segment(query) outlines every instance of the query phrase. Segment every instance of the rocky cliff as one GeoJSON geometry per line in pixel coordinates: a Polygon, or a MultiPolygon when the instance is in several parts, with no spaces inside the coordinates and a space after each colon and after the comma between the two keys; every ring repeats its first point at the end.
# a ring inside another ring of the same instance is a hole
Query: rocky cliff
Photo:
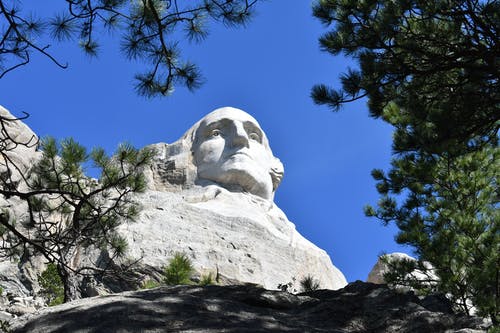
{"type": "MultiPolygon", "coordinates": [[[[195,127],[174,144],[154,144],[156,155],[151,168],[147,170],[148,190],[135,198],[143,208],[137,223],[121,225],[120,231],[129,241],[127,257],[121,264],[136,262],[134,276],[138,281],[157,276],[175,252],[183,252],[192,260],[198,275],[212,273],[222,285],[202,287],[194,286],[163,287],[150,290],[132,291],[87,298],[47,309],[39,293],[37,276],[45,267],[44,259],[28,253],[14,261],[0,261],[0,325],[9,322],[14,332],[283,332],[468,332],[483,332],[489,324],[481,319],[454,315],[449,303],[440,296],[417,297],[410,291],[393,291],[382,285],[357,282],[346,286],[345,277],[332,263],[327,254],[299,234],[283,212],[273,203],[272,198],[283,173],[279,161],[271,155],[269,159],[275,164],[272,173],[257,190],[242,187],[252,183],[247,176],[241,184],[222,184],[198,177],[192,159],[195,127]],[[316,278],[323,289],[297,295],[299,281],[308,274],[316,278]],[[292,293],[275,290],[285,284],[292,293]]],[[[4,148],[0,168],[14,162],[22,173],[39,158],[35,134],[21,122],[15,121],[2,129],[1,138],[8,134],[30,145],[4,148]]],[[[82,295],[87,296],[132,288],[133,285],[121,284],[116,278],[81,284],[82,295]]],[[[20,219],[27,213],[22,203],[12,198],[0,197],[2,208],[6,207],[20,219]]],[[[84,254],[90,262],[98,262],[103,253],[91,249],[84,254]]],[[[1,116],[8,119],[12,115],[0,107],[1,116]]],[[[271,153],[265,137],[261,137],[265,151],[271,153]]],[[[240,162],[244,157],[238,156],[229,158],[240,162]]],[[[245,134],[237,133],[239,142],[245,134]]]]}
{"type": "Polygon", "coordinates": [[[339,290],[318,290],[296,295],[285,292],[272,291],[250,285],[220,286],[210,286],[204,287],[190,286],[163,287],[150,290],[127,292],[108,296],[89,298],[50,308],[22,317],[13,323],[12,333],[85,332],[144,332],[286,332],[369,332],[373,333],[382,332],[458,332],[463,333],[486,332],[489,324],[480,318],[459,316],[452,312],[450,304],[441,296],[416,297],[412,292],[396,292],[383,285],[355,282],[339,290]]]}
{"type": "Polygon", "coordinates": [[[166,265],[175,252],[181,252],[187,254],[200,274],[209,274],[234,283],[245,282],[258,284],[268,289],[277,289],[280,284],[289,284],[291,290],[299,291],[299,281],[308,275],[315,277],[323,288],[336,289],[345,286],[346,281],[342,273],[333,266],[328,255],[298,233],[280,209],[273,204],[244,194],[234,193],[218,188],[209,191],[205,188],[194,188],[178,193],[154,191],[148,191],[138,197],[143,209],[141,216],[136,223],[123,225],[121,229],[128,241],[129,246],[127,256],[129,260],[141,259],[141,263],[156,267],[161,267],[166,265]]]}
{"type": "MultiPolygon", "coordinates": [[[[261,159],[265,165],[269,159],[273,164],[272,175],[264,175],[263,182],[268,184],[254,194],[251,188],[245,188],[235,183],[242,177],[244,185],[252,184],[251,178],[246,174],[231,178],[233,183],[225,184],[225,174],[219,175],[216,182],[198,177],[197,166],[193,164],[193,148],[199,122],[178,141],[172,144],[161,143],[150,146],[156,153],[150,169],[146,170],[148,189],[134,198],[142,207],[141,215],[135,223],[120,226],[120,232],[128,241],[128,251],[125,259],[115,263],[123,266],[135,261],[133,276],[137,284],[127,284],[112,278],[96,281],[82,281],[80,288],[83,296],[87,296],[133,289],[150,278],[158,278],[163,268],[177,251],[184,253],[191,259],[198,276],[211,273],[222,284],[254,283],[270,290],[286,285],[290,291],[299,291],[299,281],[308,275],[314,276],[322,288],[337,289],[344,287],[347,283],[345,277],[332,263],[328,254],[300,235],[284,213],[273,203],[272,198],[283,173],[281,162],[273,156],[265,135],[253,118],[240,110],[224,108],[224,115],[235,115],[235,124],[242,117],[246,124],[251,121],[255,122],[253,131],[259,132],[260,148],[254,150],[265,158],[261,159]]],[[[3,259],[0,263],[0,281],[3,291],[0,295],[0,318],[3,311],[18,316],[44,306],[40,298],[37,277],[46,266],[43,258],[27,254],[13,261],[3,259]]],[[[1,132],[2,137],[11,136],[21,142],[33,142],[32,146],[14,145],[3,151],[23,172],[36,162],[41,153],[37,150],[35,133],[20,121],[13,121],[1,132]]],[[[27,214],[27,207],[13,197],[5,198],[0,195],[0,202],[2,207],[8,207],[19,221],[27,214]]],[[[91,249],[84,254],[89,264],[98,263],[103,253],[91,249]]],[[[238,163],[248,169],[257,166],[241,163],[251,153],[247,143],[244,152],[238,155],[238,163]]],[[[8,111],[0,107],[2,118],[14,118],[8,111]]],[[[239,142],[243,142],[245,133],[237,133],[239,142]]],[[[200,149],[199,158],[211,152],[200,149]]],[[[0,165],[6,168],[5,159],[0,165]]]]}
{"type": "Polygon", "coordinates": [[[143,212],[138,222],[124,226],[122,230],[129,243],[129,259],[141,259],[143,263],[157,267],[164,265],[174,252],[184,252],[190,257],[198,271],[205,274],[210,272],[227,280],[254,283],[269,289],[276,289],[280,285],[288,285],[291,290],[299,291],[299,281],[309,274],[317,279],[323,288],[337,289],[346,285],[346,278],[332,263],[327,253],[310,242],[297,232],[294,226],[272,200],[284,172],[282,163],[273,155],[264,132],[253,117],[242,111],[232,108],[221,108],[211,113],[194,125],[176,142],[171,144],[161,143],[149,146],[156,152],[154,161],[147,173],[149,191],[137,197],[142,206],[143,212]],[[253,183],[264,184],[256,191],[253,183]],[[257,137],[254,141],[249,137],[257,137]]]}

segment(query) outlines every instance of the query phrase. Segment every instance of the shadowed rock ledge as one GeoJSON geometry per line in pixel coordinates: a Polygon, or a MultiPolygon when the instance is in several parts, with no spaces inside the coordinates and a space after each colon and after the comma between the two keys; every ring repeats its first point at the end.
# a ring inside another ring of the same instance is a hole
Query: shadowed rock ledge
{"type": "Polygon", "coordinates": [[[384,286],[357,281],[339,290],[320,290],[296,295],[285,292],[267,290],[253,285],[217,286],[187,286],[165,287],[83,299],[26,315],[15,320],[12,327],[14,333],[31,332],[207,332],[462,332],[485,332],[489,324],[478,317],[467,317],[454,314],[446,300],[439,297],[417,297],[411,292],[397,292],[384,286]]]}

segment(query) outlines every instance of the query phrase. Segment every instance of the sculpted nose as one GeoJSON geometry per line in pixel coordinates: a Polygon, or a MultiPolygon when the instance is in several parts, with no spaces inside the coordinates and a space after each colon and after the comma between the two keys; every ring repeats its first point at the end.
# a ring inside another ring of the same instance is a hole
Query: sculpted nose
{"type": "Polygon", "coordinates": [[[237,147],[249,147],[249,140],[248,135],[243,126],[244,125],[240,123],[236,123],[234,127],[234,130],[232,142],[232,146],[237,147]]]}

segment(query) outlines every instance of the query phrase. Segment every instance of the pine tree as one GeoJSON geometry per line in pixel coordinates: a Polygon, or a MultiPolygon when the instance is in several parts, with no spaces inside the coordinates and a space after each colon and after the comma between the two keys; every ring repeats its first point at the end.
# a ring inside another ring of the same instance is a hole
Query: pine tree
{"type": "Polygon", "coordinates": [[[500,174],[500,148],[487,147],[458,157],[441,156],[430,161],[411,155],[393,159],[392,168],[387,176],[382,170],[374,170],[372,174],[378,181],[377,188],[382,196],[376,209],[369,206],[364,210],[368,216],[375,216],[387,224],[393,222],[400,228],[395,240],[399,243],[411,245],[420,260],[409,265],[396,267],[397,271],[389,274],[386,278],[388,282],[412,287],[425,292],[440,292],[448,294],[454,303],[465,313],[469,314],[473,303],[481,315],[488,316],[498,322],[500,250],[500,213],[498,209],[499,193],[498,181],[500,174]],[[433,280],[412,280],[409,273],[416,269],[438,278],[433,280]],[[432,266],[424,265],[427,260],[432,266]]]}
{"type": "Polygon", "coordinates": [[[500,122],[500,1],[428,1],[406,0],[355,1],[321,0],[314,4],[314,15],[333,29],[319,39],[322,49],[336,56],[341,52],[357,61],[359,69],[349,69],[340,79],[342,89],[332,89],[323,84],[313,87],[312,96],[316,103],[327,105],[336,112],[344,103],[367,97],[370,115],[394,126],[392,165],[390,171],[373,170],[381,198],[377,208],[367,206],[366,215],[380,218],[385,224],[394,223],[399,227],[397,242],[413,246],[419,260],[416,264],[404,263],[388,276],[395,282],[411,285],[423,291],[436,291],[448,294],[463,312],[468,312],[472,303],[482,315],[489,315],[495,324],[499,322],[500,290],[500,216],[498,210],[500,191],[498,187],[499,165],[498,131],[500,122]],[[408,271],[417,268],[424,271],[430,267],[429,262],[437,279],[419,284],[408,278],[408,271]]]}
{"type": "Polygon", "coordinates": [[[22,1],[0,0],[0,9],[0,78],[11,71],[30,62],[33,53],[39,53],[47,57],[60,68],[68,66],[52,55],[50,47],[52,40],[63,40],[77,41],[84,52],[91,57],[97,56],[101,47],[98,36],[104,32],[115,31],[121,34],[121,49],[126,57],[131,60],[140,60],[147,65],[146,71],[135,76],[137,93],[146,97],[167,96],[173,92],[175,84],[182,85],[191,90],[198,88],[203,82],[199,69],[195,64],[181,59],[178,41],[184,39],[195,42],[201,42],[208,34],[207,26],[210,20],[221,22],[227,26],[245,26],[252,16],[255,5],[259,0],[192,0],[188,1],[168,0],[69,0],[61,1],[61,12],[49,17],[37,16],[31,8],[22,8],[22,1]]]}
{"type": "Polygon", "coordinates": [[[80,294],[78,287],[83,276],[92,276],[106,273],[111,267],[112,261],[124,254],[127,246],[126,240],[117,233],[117,228],[122,222],[134,220],[139,211],[138,205],[130,195],[134,192],[139,192],[145,189],[145,182],[142,170],[150,161],[152,152],[148,150],[139,151],[126,144],[120,146],[112,158],[108,157],[102,149],[97,148],[88,153],[85,148],[69,138],[59,143],[49,137],[41,142],[42,156],[34,165],[27,169],[12,159],[9,153],[21,146],[30,146],[34,142],[24,142],[10,136],[5,123],[20,121],[2,116],[2,127],[0,151],[0,195],[21,206],[27,212],[21,216],[14,216],[11,207],[2,207],[0,214],[0,253],[4,256],[18,258],[39,254],[56,267],[64,286],[64,302],[78,298],[80,294]],[[108,251],[110,259],[106,266],[91,265],[81,262],[81,252],[90,247],[108,251]],[[91,163],[101,172],[98,180],[86,176],[83,169],[91,163]]]}
{"type": "Polygon", "coordinates": [[[163,276],[164,274],[163,282],[168,285],[190,284],[190,278],[193,273],[194,269],[191,261],[187,255],[183,253],[175,253],[172,259],[170,260],[168,265],[164,269],[163,276]]]}
{"type": "Polygon", "coordinates": [[[356,60],[359,65],[359,69],[349,69],[340,79],[343,89],[336,90],[322,84],[313,87],[312,96],[317,104],[326,104],[336,111],[344,103],[367,96],[370,115],[388,122],[396,127],[394,145],[395,153],[424,148],[430,152],[440,152],[454,145],[462,147],[464,143],[496,141],[500,117],[498,110],[500,101],[500,1],[462,1],[373,0],[357,1],[319,0],[314,7],[314,15],[333,30],[320,37],[321,48],[334,55],[342,53],[356,60]],[[395,110],[391,108],[391,102],[400,107],[395,110]]]}

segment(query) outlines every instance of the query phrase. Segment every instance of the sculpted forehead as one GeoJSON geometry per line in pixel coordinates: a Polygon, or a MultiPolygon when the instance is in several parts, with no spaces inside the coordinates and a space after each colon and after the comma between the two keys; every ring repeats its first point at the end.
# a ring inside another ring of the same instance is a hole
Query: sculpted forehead
{"type": "Polygon", "coordinates": [[[239,109],[230,107],[224,107],[215,110],[207,115],[199,121],[197,128],[195,132],[195,139],[194,137],[195,147],[198,141],[203,138],[204,131],[208,130],[213,127],[219,126],[219,125],[223,126],[228,123],[236,121],[245,124],[248,128],[252,128],[257,130],[262,137],[262,143],[266,149],[266,150],[270,150],[269,144],[266,136],[256,119],[249,114],[239,109]]]}
{"type": "Polygon", "coordinates": [[[207,125],[219,121],[223,119],[227,119],[239,121],[244,122],[250,122],[256,125],[260,130],[260,126],[256,120],[250,115],[242,110],[230,107],[225,107],[216,110],[210,113],[204,117],[201,121],[200,125],[207,125]]]}
{"type": "Polygon", "coordinates": [[[217,121],[224,118],[232,119],[242,121],[249,121],[255,123],[260,128],[259,124],[256,119],[244,111],[239,109],[228,107],[224,107],[226,108],[221,108],[211,112],[201,119],[203,123],[210,123],[214,121],[217,121]]]}

